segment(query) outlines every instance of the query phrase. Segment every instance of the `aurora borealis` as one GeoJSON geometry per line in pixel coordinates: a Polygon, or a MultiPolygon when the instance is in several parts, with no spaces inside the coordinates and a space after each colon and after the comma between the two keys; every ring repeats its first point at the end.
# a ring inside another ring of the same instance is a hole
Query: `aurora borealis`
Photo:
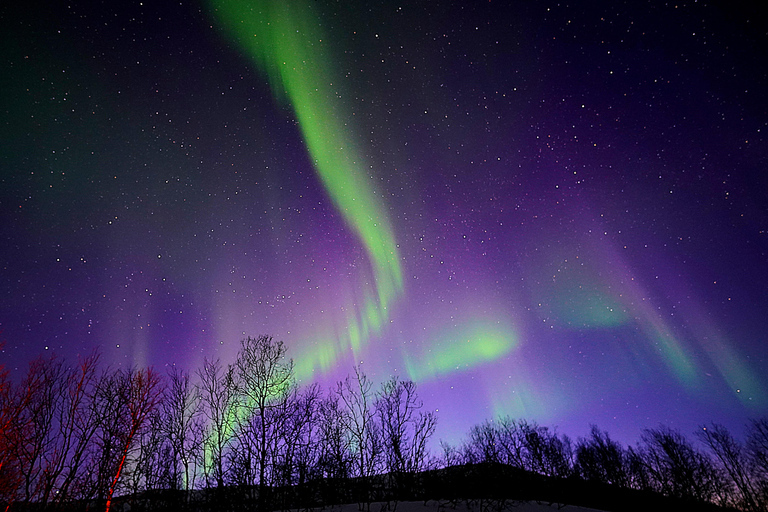
{"type": "Polygon", "coordinates": [[[325,347],[335,355],[336,348],[351,348],[356,355],[362,342],[381,332],[382,325],[388,318],[388,308],[402,289],[402,274],[399,253],[382,200],[370,184],[370,178],[364,165],[364,159],[345,126],[343,110],[338,93],[332,91],[333,83],[325,69],[333,66],[315,46],[321,47],[323,39],[314,28],[319,23],[313,16],[308,4],[284,2],[251,2],[223,1],[212,3],[212,11],[233,34],[247,55],[252,57],[269,77],[273,94],[279,96],[286,95],[294,111],[310,157],[325,189],[348,226],[358,237],[371,270],[369,281],[364,284],[362,298],[348,306],[351,311],[346,317],[346,328],[335,334],[335,338],[343,340],[342,347],[325,347]]]}
{"type": "Polygon", "coordinates": [[[707,2],[573,5],[539,2],[337,4],[333,2],[212,0],[205,2],[131,2],[118,6],[79,1],[43,8],[32,3],[0,7],[3,48],[0,72],[0,230],[2,363],[17,375],[33,357],[50,349],[73,357],[99,346],[112,365],[197,366],[207,357],[231,361],[243,336],[266,333],[286,342],[301,382],[334,383],[358,364],[376,382],[395,374],[415,380],[426,405],[438,411],[438,437],[455,441],[473,424],[503,413],[535,420],[577,437],[595,423],[623,440],[635,440],[641,428],[664,423],[687,431],[712,420],[738,430],[747,418],[768,414],[768,196],[766,18],[757,9],[707,2]]]}

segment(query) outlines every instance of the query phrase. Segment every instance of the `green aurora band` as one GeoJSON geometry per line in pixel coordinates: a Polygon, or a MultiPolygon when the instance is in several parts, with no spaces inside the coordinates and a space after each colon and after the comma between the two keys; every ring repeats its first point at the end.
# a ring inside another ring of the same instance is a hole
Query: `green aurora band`
{"type": "MultiPolygon", "coordinates": [[[[218,22],[239,45],[241,49],[268,77],[272,91],[276,98],[287,102],[295,112],[301,132],[318,175],[335,206],[363,245],[371,265],[373,285],[365,283],[362,296],[347,316],[346,335],[341,335],[338,347],[327,346],[321,361],[305,362],[313,366],[317,363],[326,368],[345,345],[356,354],[371,335],[378,334],[389,316],[389,308],[402,292],[403,283],[399,252],[384,203],[371,184],[372,178],[364,169],[362,153],[357,149],[344,120],[344,109],[331,75],[332,63],[324,53],[324,44],[317,17],[304,1],[267,0],[257,1],[235,0],[210,0],[211,11],[218,22]]],[[[309,371],[309,367],[302,366],[300,372],[309,371]]]]}
{"type": "Polygon", "coordinates": [[[505,356],[518,346],[518,337],[511,327],[504,325],[500,322],[476,318],[446,329],[428,344],[429,348],[419,357],[413,357],[406,353],[404,354],[405,366],[408,377],[415,382],[430,380],[449,373],[464,371],[501,358],[505,356]]]}
{"type": "MultiPolygon", "coordinates": [[[[314,167],[330,198],[366,251],[371,273],[361,272],[357,289],[348,293],[341,317],[315,325],[314,343],[304,349],[295,369],[299,380],[317,370],[328,372],[346,350],[358,356],[372,337],[379,336],[390,319],[393,304],[403,293],[401,258],[383,198],[378,194],[348,122],[351,117],[340,96],[341,84],[328,51],[313,5],[303,0],[208,0],[213,17],[258,69],[267,76],[274,97],[292,108],[314,167]]],[[[543,316],[556,319],[562,329],[610,329],[633,324],[645,333],[651,347],[676,379],[690,390],[701,386],[697,362],[689,348],[645,298],[650,296],[636,281],[616,250],[599,241],[595,245],[603,250],[578,256],[577,250],[562,251],[532,265],[539,284],[534,291],[543,316]]],[[[433,380],[450,373],[464,371],[506,357],[521,344],[517,332],[494,319],[475,318],[446,329],[428,341],[426,350],[402,353],[408,378],[418,382],[433,380]]],[[[757,378],[746,371],[746,365],[727,344],[711,337],[700,337],[706,349],[721,356],[712,360],[742,400],[762,398],[757,378]]],[[[496,403],[497,412],[529,410],[536,401],[536,394],[525,386],[525,379],[517,378],[514,392],[496,403]]],[[[648,357],[636,349],[631,351],[639,360],[648,357]]],[[[588,241],[575,247],[590,247],[588,241]]]]}

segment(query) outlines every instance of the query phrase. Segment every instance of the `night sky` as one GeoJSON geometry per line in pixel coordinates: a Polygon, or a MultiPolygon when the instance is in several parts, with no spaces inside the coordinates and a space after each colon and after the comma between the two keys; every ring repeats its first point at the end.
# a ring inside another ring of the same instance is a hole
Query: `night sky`
{"type": "Polygon", "coordinates": [[[244,335],[269,334],[287,343],[300,382],[331,385],[358,365],[376,382],[395,374],[415,381],[427,408],[438,411],[438,437],[456,441],[474,424],[502,414],[534,420],[577,438],[594,423],[624,442],[637,440],[641,428],[665,424],[689,434],[702,423],[721,422],[738,432],[747,419],[768,414],[768,42],[765,14],[736,2],[362,2],[241,0],[2,3],[0,13],[0,327],[5,344],[0,361],[18,378],[34,356],[53,351],[73,359],[100,346],[107,364],[198,367],[206,357],[231,362],[244,335]]]}

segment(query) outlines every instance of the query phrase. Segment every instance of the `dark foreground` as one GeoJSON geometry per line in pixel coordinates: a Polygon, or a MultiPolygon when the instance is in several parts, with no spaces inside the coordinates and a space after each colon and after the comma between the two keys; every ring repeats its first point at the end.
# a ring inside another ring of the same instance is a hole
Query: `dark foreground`
{"type": "MultiPolygon", "coordinates": [[[[680,511],[711,512],[734,510],[708,503],[664,496],[656,492],[634,490],[575,478],[553,478],[499,464],[473,464],[423,472],[418,474],[384,475],[368,479],[320,480],[288,488],[266,488],[260,495],[258,487],[229,487],[188,492],[168,490],[151,491],[114,498],[111,510],[117,512],[187,511],[192,512],[266,511],[339,510],[343,504],[357,504],[357,510],[365,512],[393,512],[399,508],[403,512],[417,504],[421,510],[484,512],[538,510],[542,507],[560,509],[565,505],[609,512],[676,512],[680,511]]],[[[103,502],[74,502],[57,506],[55,510],[63,512],[87,512],[104,510],[103,502]]],[[[7,512],[21,512],[54,509],[40,507],[33,504],[14,503],[7,512]]]]}

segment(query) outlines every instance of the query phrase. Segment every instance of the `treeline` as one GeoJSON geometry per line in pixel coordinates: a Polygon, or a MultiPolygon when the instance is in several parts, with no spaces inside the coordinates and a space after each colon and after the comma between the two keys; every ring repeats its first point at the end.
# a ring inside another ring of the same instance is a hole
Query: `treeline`
{"type": "MultiPolygon", "coordinates": [[[[165,376],[152,369],[100,368],[98,353],[82,359],[74,367],[58,356],[34,360],[18,386],[8,381],[7,372],[0,375],[0,503],[21,508],[67,508],[74,503],[98,506],[108,512],[116,495],[165,495],[176,490],[185,502],[206,500],[212,509],[226,508],[227,500],[253,500],[260,510],[270,510],[287,500],[287,489],[304,486],[310,481],[367,480],[374,475],[419,473],[432,462],[426,446],[435,429],[436,418],[432,412],[424,412],[413,382],[391,378],[374,391],[372,383],[359,369],[327,393],[315,385],[300,387],[295,384],[292,360],[287,360],[285,345],[267,336],[243,339],[235,362],[231,366],[208,360],[193,375],[172,366],[165,376]],[[217,490],[221,492],[191,493],[195,490],[217,490]]],[[[337,485],[329,485],[322,500],[361,499],[363,495],[335,496],[337,485]]]]}
{"type": "Polygon", "coordinates": [[[34,360],[22,380],[15,385],[0,371],[0,501],[6,509],[110,509],[117,500],[130,500],[131,509],[185,508],[191,510],[225,510],[246,504],[264,511],[354,502],[447,498],[453,492],[468,492],[457,484],[448,490],[449,475],[468,474],[469,468],[491,468],[494,475],[535,475],[539,486],[561,481],[660,494],[687,502],[706,502],[752,512],[768,510],[768,418],[751,422],[745,442],[738,441],[723,426],[711,425],[698,431],[693,441],[666,426],[645,430],[638,445],[625,447],[594,426],[589,437],[575,440],[534,423],[504,418],[475,426],[461,446],[442,445],[442,453],[433,456],[427,448],[436,426],[436,416],[424,409],[413,382],[392,378],[376,387],[359,369],[328,391],[316,385],[298,387],[284,344],[267,336],[243,339],[234,364],[208,360],[192,374],[173,367],[164,375],[152,369],[101,368],[97,352],[72,365],[58,356],[34,360]]]}
{"type": "Polygon", "coordinates": [[[663,426],[643,430],[640,441],[636,446],[623,446],[594,425],[589,436],[575,441],[546,427],[522,420],[502,418],[473,427],[466,441],[459,447],[443,445],[442,465],[447,466],[489,464],[516,468],[550,478],[548,482],[575,479],[593,484],[602,484],[613,489],[636,491],[644,494],[626,494],[622,496],[646,496],[650,493],[657,493],[673,499],[678,503],[710,503],[718,506],[753,512],[768,510],[768,418],[753,420],[748,427],[747,440],[743,443],[734,438],[725,427],[715,424],[702,427],[695,434],[696,444],[679,431],[663,426]]]}

